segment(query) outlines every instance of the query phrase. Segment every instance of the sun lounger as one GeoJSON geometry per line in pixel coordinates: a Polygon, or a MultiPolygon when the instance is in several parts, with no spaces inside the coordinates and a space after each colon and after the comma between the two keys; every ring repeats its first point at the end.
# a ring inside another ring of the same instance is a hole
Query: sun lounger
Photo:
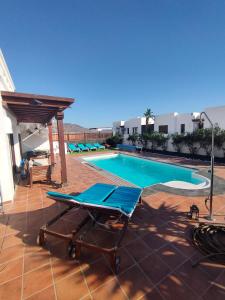
{"type": "Polygon", "coordinates": [[[98,149],[105,149],[105,146],[101,145],[98,143],[94,143],[94,146],[98,149]]]}
{"type": "Polygon", "coordinates": [[[90,150],[94,150],[98,149],[94,146],[88,143],[87,145],[86,143],[86,147],[90,148],[88,149],[90,150]]]}
{"type": "Polygon", "coordinates": [[[77,146],[79,147],[81,151],[90,151],[88,150],[90,149],[82,144],[78,144],[77,146]]]}
{"type": "Polygon", "coordinates": [[[70,143],[69,145],[68,143],[68,148],[70,152],[80,152],[81,151],[79,147],[75,146],[75,145],[70,143]]]}
{"type": "Polygon", "coordinates": [[[137,205],[141,200],[142,189],[138,188],[111,185],[109,184],[97,183],[78,195],[73,195],[54,192],[48,192],[47,196],[58,202],[65,204],[67,208],[52,220],[45,225],[41,227],[39,235],[39,241],[40,245],[44,245],[46,234],[61,238],[68,242],[68,252],[71,258],[79,259],[81,254],[81,248],[86,248],[90,250],[109,255],[112,266],[117,274],[119,271],[120,259],[117,255],[117,251],[120,247],[128,226],[128,223],[137,205]],[[111,220],[112,217],[116,218],[116,222],[119,222],[121,226],[114,245],[110,248],[102,247],[84,239],[84,234],[81,229],[85,226],[85,235],[93,228],[97,226],[103,227],[106,226],[107,230],[111,229],[105,220],[111,220]],[[74,207],[87,211],[87,215],[80,223],[74,231],[70,234],[65,235],[51,230],[48,228],[74,207]],[[100,222],[102,216],[104,216],[105,224],[100,222]],[[88,226],[89,230],[86,228],[88,222],[92,226],[88,226]]]}

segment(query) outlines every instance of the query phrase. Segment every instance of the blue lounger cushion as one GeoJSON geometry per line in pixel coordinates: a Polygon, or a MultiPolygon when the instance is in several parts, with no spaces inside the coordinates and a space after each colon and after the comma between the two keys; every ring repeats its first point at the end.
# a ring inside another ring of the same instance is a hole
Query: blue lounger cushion
{"type": "Polygon", "coordinates": [[[123,186],[119,186],[104,202],[105,206],[118,208],[122,212],[129,216],[132,214],[140,198],[142,191],[140,188],[136,188],[123,186]]]}
{"type": "Polygon", "coordinates": [[[54,192],[51,191],[47,192],[47,195],[53,198],[63,199],[68,200],[74,200],[79,203],[89,202],[89,204],[94,203],[98,204],[104,201],[117,187],[116,185],[105,184],[101,183],[97,183],[78,195],[71,195],[62,193],[54,192]]]}
{"type": "Polygon", "coordinates": [[[68,200],[74,203],[79,204],[83,206],[90,206],[98,208],[102,208],[114,210],[119,211],[130,218],[140,198],[143,189],[123,186],[116,187],[118,186],[113,185],[97,183],[86,190],[82,193],[78,195],[73,196],[68,194],[64,194],[55,192],[48,192],[47,195],[52,198],[56,200],[68,200]]]}
{"type": "Polygon", "coordinates": [[[101,204],[117,187],[116,185],[105,184],[97,183],[86,190],[77,196],[75,196],[76,200],[78,200],[81,202],[101,204]]]}

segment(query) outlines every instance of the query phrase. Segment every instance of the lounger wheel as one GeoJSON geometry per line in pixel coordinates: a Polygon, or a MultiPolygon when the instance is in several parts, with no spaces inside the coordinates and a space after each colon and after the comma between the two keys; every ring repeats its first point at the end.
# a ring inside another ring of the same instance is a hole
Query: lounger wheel
{"type": "Polygon", "coordinates": [[[75,259],[76,257],[76,247],[71,241],[68,246],[68,254],[71,259],[75,259]]]}
{"type": "Polygon", "coordinates": [[[115,259],[115,273],[118,274],[120,270],[120,263],[121,261],[120,256],[116,256],[115,259]]]}

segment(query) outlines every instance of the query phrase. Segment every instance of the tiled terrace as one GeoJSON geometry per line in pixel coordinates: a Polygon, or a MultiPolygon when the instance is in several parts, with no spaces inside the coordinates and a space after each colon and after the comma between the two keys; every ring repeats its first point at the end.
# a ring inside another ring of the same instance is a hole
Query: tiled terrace
{"type": "MultiPolygon", "coordinates": [[[[46,198],[45,194],[49,187],[41,184],[34,184],[33,188],[18,186],[15,201],[4,206],[4,214],[0,218],[1,251],[0,256],[0,299],[33,299],[49,300],[56,299],[60,300],[81,299],[174,299],[225,299],[225,267],[209,262],[204,262],[196,268],[192,268],[191,263],[201,255],[191,246],[189,234],[192,224],[187,220],[186,213],[193,202],[199,206],[201,215],[208,214],[204,205],[204,197],[190,197],[174,195],[163,192],[157,192],[152,195],[144,197],[144,202],[142,206],[138,207],[132,220],[121,250],[121,271],[117,277],[111,269],[106,258],[89,252],[84,251],[80,262],[68,260],[66,246],[63,242],[49,237],[46,249],[37,246],[36,239],[40,226],[59,212],[62,208],[51,200],[46,198]]],[[[80,163],[76,156],[67,156],[69,183],[68,187],[60,189],[65,192],[80,192],[96,182],[112,182],[101,174],[80,163]]],[[[68,232],[74,225],[74,218],[78,218],[77,213],[71,213],[54,226],[61,232],[68,232]]],[[[225,194],[215,196],[214,207],[215,214],[222,214],[219,218],[224,220],[225,210],[225,194]]],[[[103,231],[91,235],[94,241],[105,242],[110,239],[103,231]]],[[[220,166],[216,170],[217,175],[225,178],[225,168],[220,166]]],[[[57,180],[58,173],[56,166],[55,174],[57,180]]]]}

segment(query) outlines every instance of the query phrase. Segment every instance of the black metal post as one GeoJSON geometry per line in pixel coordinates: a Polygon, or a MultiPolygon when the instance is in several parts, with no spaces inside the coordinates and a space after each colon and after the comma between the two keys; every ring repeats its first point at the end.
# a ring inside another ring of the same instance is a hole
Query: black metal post
{"type": "Polygon", "coordinates": [[[206,218],[211,221],[213,221],[213,193],[214,175],[214,126],[212,122],[206,113],[207,112],[201,112],[200,117],[200,122],[202,119],[202,115],[206,115],[205,116],[209,122],[211,126],[212,130],[212,138],[211,155],[211,174],[210,189],[210,193],[209,197],[210,203],[209,215],[206,218]]]}

